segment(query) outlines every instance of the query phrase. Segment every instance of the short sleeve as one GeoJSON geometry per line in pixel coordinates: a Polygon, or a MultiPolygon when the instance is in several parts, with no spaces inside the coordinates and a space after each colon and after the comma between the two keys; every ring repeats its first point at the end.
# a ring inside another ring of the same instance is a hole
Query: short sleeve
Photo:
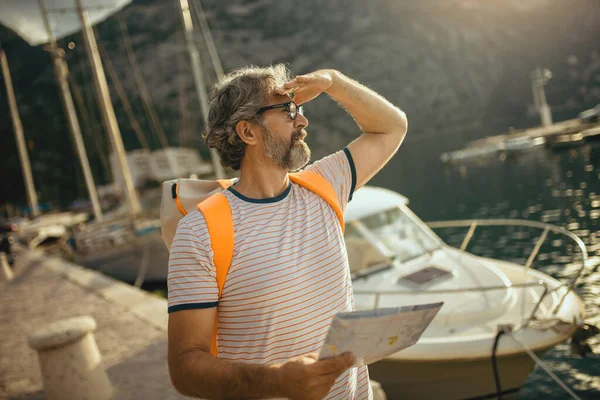
{"type": "Polygon", "coordinates": [[[218,306],[218,291],[215,268],[212,259],[212,252],[205,222],[202,220],[204,229],[200,229],[196,225],[194,230],[191,225],[203,216],[199,213],[193,213],[184,218],[179,222],[170,252],[168,274],[168,313],[188,309],[210,308],[218,306]]]}
{"type": "Polygon", "coordinates": [[[351,200],[356,184],[356,172],[353,160],[349,150],[345,147],[343,150],[332,154],[321,159],[308,166],[306,169],[315,171],[326,179],[334,189],[338,198],[338,202],[343,212],[347,204],[351,200]]]}

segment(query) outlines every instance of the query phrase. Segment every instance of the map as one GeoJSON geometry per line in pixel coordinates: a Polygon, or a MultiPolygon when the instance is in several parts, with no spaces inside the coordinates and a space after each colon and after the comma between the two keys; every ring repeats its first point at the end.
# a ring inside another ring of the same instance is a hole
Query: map
{"type": "Polygon", "coordinates": [[[337,356],[347,352],[352,352],[357,359],[356,367],[372,363],[415,344],[441,308],[443,302],[427,304],[389,308],[381,308],[372,310],[337,313],[333,318],[329,330],[319,354],[319,359],[323,359],[337,356]]]}

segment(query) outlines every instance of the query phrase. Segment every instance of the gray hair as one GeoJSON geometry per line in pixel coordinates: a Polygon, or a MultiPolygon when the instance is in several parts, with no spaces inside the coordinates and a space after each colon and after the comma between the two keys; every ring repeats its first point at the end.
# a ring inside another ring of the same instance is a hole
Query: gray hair
{"type": "Polygon", "coordinates": [[[208,131],[204,136],[205,141],[210,148],[215,148],[220,157],[222,166],[229,167],[239,171],[245,151],[245,143],[240,139],[235,130],[236,125],[241,121],[261,121],[260,116],[257,115],[258,109],[266,105],[270,91],[292,79],[291,74],[284,64],[278,64],[263,68],[254,66],[250,66],[235,70],[229,73],[215,85],[210,95],[210,104],[208,116],[208,131]]]}

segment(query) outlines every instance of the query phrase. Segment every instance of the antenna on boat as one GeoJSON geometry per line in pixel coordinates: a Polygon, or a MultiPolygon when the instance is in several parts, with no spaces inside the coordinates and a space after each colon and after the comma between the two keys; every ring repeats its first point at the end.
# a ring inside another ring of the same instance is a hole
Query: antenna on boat
{"type": "Polygon", "coordinates": [[[104,125],[111,141],[112,149],[116,154],[116,158],[122,175],[125,187],[125,193],[128,200],[130,212],[133,216],[137,216],[140,212],[140,204],[134,186],[129,166],[126,157],[123,143],[116,117],[111,101],[105,74],[102,66],[94,33],[89,21],[88,13],[84,8],[81,0],[76,0],[77,11],[81,21],[83,38],[85,43],[85,48],[90,62],[96,94],[104,125]]]}
{"type": "MultiPolygon", "coordinates": [[[[195,45],[193,36],[194,28],[188,0],[177,0],[180,7],[184,30],[184,35],[187,48],[191,60],[194,83],[203,115],[205,127],[208,128],[208,108],[209,108],[207,91],[206,89],[199,52],[195,45]]],[[[224,169],[220,163],[220,159],[215,149],[211,148],[210,152],[216,179],[225,179],[225,174],[224,169]]]]}
{"type": "Polygon", "coordinates": [[[548,126],[553,124],[551,110],[548,104],[547,105],[544,87],[552,77],[551,71],[547,69],[536,68],[532,73],[532,86],[534,102],[534,105],[540,115],[542,126],[548,126]]]}
{"type": "Polygon", "coordinates": [[[19,116],[18,109],[14,92],[8,63],[5,51],[0,44],[0,61],[6,89],[10,111],[12,121],[17,144],[22,171],[25,183],[27,198],[32,216],[40,216],[40,211],[37,196],[34,185],[29,158],[23,132],[23,127],[19,116]]]}
{"type": "Polygon", "coordinates": [[[39,0],[39,4],[45,28],[47,32],[49,45],[48,49],[52,57],[55,75],[59,88],[64,109],[67,117],[70,133],[73,138],[81,165],[86,185],[91,201],[94,214],[97,221],[103,221],[103,216],[96,188],[91,171],[87,155],[83,141],[80,126],[77,117],[75,108],[67,79],[68,73],[68,67],[64,59],[64,51],[58,47],[56,39],[50,26],[45,0],[39,0]]]}

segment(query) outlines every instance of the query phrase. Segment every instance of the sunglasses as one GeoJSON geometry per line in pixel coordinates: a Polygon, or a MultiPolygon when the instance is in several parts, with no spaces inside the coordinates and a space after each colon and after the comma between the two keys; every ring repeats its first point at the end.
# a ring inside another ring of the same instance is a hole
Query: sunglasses
{"type": "Polygon", "coordinates": [[[268,106],[262,107],[258,109],[257,114],[260,114],[264,112],[272,109],[283,108],[287,111],[289,116],[291,120],[295,120],[298,114],[304,115],[304,106],[297,106],[292,100],[290,102],[268,106]]]}

